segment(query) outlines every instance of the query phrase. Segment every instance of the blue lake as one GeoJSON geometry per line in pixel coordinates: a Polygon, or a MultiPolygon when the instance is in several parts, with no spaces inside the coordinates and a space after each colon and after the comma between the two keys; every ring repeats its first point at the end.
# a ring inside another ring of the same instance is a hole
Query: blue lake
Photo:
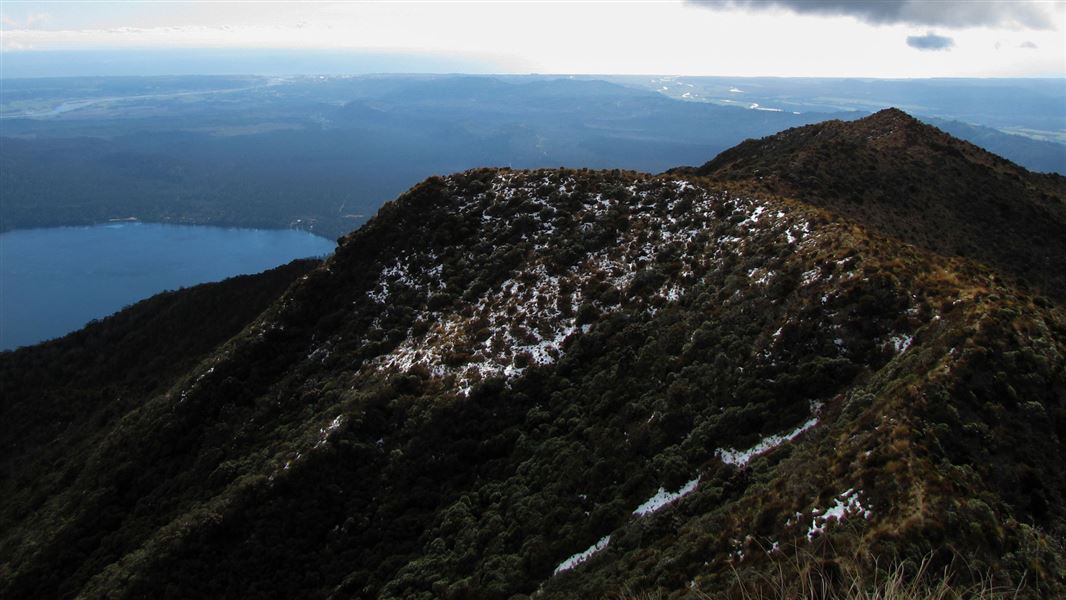
{"type": "Polygon", "coordinates": [[[137,223],[125,223],[80,227],[68,227],[14,231],[0,234],[0,351],[57,337],[78,329],[91,320],[105,317],[128,305],[160,292],[268,269],[298,258],[327,255],[335,249],[335,242],[302,231],[242,229],[137,223]]]}

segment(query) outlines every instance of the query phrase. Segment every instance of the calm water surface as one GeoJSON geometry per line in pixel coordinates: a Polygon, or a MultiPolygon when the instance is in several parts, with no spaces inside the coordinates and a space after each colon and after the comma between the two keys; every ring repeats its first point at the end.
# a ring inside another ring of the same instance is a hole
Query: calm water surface
{"type": "Polygon", "coordinates": [[[160,292],[243,274],[259,272],[302,257],[327,255],[334,250],[334,242],[302,231],[241,229],[134,223],[14,231],[0,234],[0,351],[64,335],[85,325],[89,320],[105,317],[130,304],[160,292]]]}

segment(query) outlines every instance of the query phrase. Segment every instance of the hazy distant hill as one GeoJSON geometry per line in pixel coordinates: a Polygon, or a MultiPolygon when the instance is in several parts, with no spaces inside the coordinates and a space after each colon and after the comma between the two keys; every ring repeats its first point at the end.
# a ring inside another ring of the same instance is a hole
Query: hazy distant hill
{"type": "Polygon", "coordinates": [[[853,122],[831,122],[744,144],[700,169],[656,176],[626,171],[480,169],[428,179],[387,204],[320,266],[294,279],[287,292],[205,355],[195,348],[202,332],[150,312],[152,305],[208,306],[245,284],[163,297],[53,344],[1,354],[0,595],[11,597],[595,598],[626,590],[679,598],[724,594],[814,566],[836,586],[904,561],[929,558],[932,573],[951,568],[960,586],[983,576],[1023,597],[1055,597],[1066,592],[1066,473],[1061,458],[1066,427],[1066,317],[1060,304],[1017,286],[1012,276],[1034,274],[1016,261],[1045,234],[1062,239],[1063,178],[1034,175],[892,110],[853,122]],[[987,234],[985,209],[1018,240],[993,237],[980,254],[947,257],[925,233],[939,229],[949,245],[987,234]],[[155,355],[180,368],[151,385],[98,373],[98,365],[140,365],[155,355]],[[158,350],[127,325],[136,314],[156,325],[158,350]],[[86,355],[78,339],[101,340],[86,355]]]}
{"type": "Polygon", "coordinates": [[[644,89],[655,90],[669,97],[747,106],[756,103],[762,108],[806,112],[872,112],[888,107],[897,107],[921,118],[952,120],[1005,130],[1016,129],[1049,134],[1060,139],[1066,134],[1066,113],[1062,109],[1066,101],[1066,81],[1063,77],[1039,78],[942,78],[916,79],[838,78],[643,76],[607,76],[608,80],[644,89]]]}
{"type": "Polygon", "coordinates": [[[1008,158],[1012,161],[1032,171],[1066,175],[1066,144],[1057,143],[1032,139],[1017,135],[1006,134],[991,128],[976,126],[954,120],[934,119],[926,119],[927,122],[956,137],[963,139],[995,154],[1008,158]]]}
{"type": "MultiPolygon", "coordinates": [[[[302,227],[333,238],[359,227],[384,202],[426,177],[480,166],[628,168],[654,173],[682,164],[697,164],[742,141],[832,117],[855,118],[861,113],[775,112],[676,100],[653,91],[593,80],[543,77],[375,76],[318,78],[195,77],[5,80],[0,152],[0,190],[4,197],[2,229],[90,223],[132,216],[151,221],[263,227],[302,227]]],[[[953,130],[1034,169],[1052,169],[1062,146],[994,132],[961,127],[953,130]]]]}

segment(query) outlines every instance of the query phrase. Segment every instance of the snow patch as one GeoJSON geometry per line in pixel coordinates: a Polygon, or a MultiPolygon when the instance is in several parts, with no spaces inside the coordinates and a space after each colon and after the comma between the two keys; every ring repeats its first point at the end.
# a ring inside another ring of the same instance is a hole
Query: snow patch
{"type": "Polygon", "coordinates": [[[817,402],[811,402],[811,409],[813,416],[805,422],[794,429],[784,434],[772,435],[762,439],[752,447],[745,450],[731,449],[717,449],[715,453],[723,463],[739,467],[743,467],[754,458],[782,445],[786,442],[790,441],[817,425],[819,421],[819,415],[822,405],[817,402]]]}
{"type": "Polygon", "coordinates": [[[584,551],[573,555],[562,562],[558,565],[552,575],[557,575],[562,572],[572,569],[591,558],[592,556],[606,548],[610,540],[610,534],[602,538],[594,544],[584,551]]]}
{"type": "Polygon", "coordinates": [[[677,492],[668,492],[662,487],[650,498],[633,511],[633,514],[640,516],[651,514],[676,501],[693,492],[696,488],[700,480],[699,476],[683,485],[677,492]]]}
{"type": "Polygon", "coordinates": [[[911,345],[914,337],[904,334],[899,334],[891,337],[887,340],[892,344],[894,351],[898,354],[905,352],[911,345]]]}
{"type": "Polygon", "coordinates": [[[343,415],[338,415],[325,427],[319,429],[319,440],[315,443],[314,448],[317,448],[325,444],[331,434],[340,428],[343,422],[343,415]]]}
{"type": "Polygon", "coordinates": [[[820,276],[820,269],[816,267],[805,272],[801,276],[801,285],[808,286],[818,279],[820,276]]]}
{"type": "MultiPolygon", "coordinates": [[[[862,505],[859,498],[860,492],[853,489],[848,489],[834,499],[834,505],[828,508],[820,514],[816,514],[812,519],[811,524],[806,534],[809,542],[816,537],[823,534],[827,526],[832,522],[846,521],[849,516],[861,516],[868,520],[873,513],[862,505]]],[[[818,512],[815,508],[813,512],[818,512]]]]}

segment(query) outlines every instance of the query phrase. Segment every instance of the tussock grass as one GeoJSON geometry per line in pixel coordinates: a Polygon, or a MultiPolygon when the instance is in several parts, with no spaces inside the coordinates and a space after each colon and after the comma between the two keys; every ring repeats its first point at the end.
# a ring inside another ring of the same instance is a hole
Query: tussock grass
{"type": "Polygon", "coordinates": [[[734,583],[729,589],[716,592],[694,589],[686,595],[669,595],[659,591],[635,592],[628,590],[609,595],[604,600],[660,600],[677,597],[701,600],[1012,600],[1019,597],[1022,589],[996,587],[989,576],[971,577],[976,583],[958,584],[954,573],[949,569],[933,571],[927,558],[916,565],[909,563],[899,564],[888,570],[876,570],[874,575],[867,575],[851,569],[842,569],[834,563],[818,563],[805,559],[798,558],[777,563],[775,572],[745,579],[738,572],[734,583]]]}
{"type": "Polygon", "coordinates": [[[800,565],[797,561],[788,566],[778,563],[776,574],[763,576],[761,581],[745,582],[739,577],[733,590],[723,596],[699,592],[696,597],[706,600],[723,597],[740,600],[1005,600],[1017,597],[1019,590],[997,588],[988,576],[977,578],[977,582],[966,585],[956,584],[954,575],[950,570],[930,571],[928,558],[917,565],[900,564],[887,571],[877,571],[871,576],[865,576],[854,571],[824,564],[800,565]]]}

